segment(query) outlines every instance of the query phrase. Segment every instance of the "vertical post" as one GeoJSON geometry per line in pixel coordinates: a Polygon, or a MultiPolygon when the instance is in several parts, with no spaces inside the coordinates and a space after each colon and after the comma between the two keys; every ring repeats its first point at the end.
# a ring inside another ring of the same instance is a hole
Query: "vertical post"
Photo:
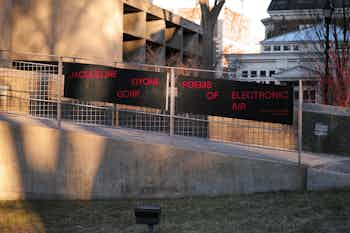
{"type": "Polygon", "coordinates": [[[303,118],[302,120],[303,106],[303,87],[302,80],[299,80],[299,97],[298,114],[298,164],[300,168],[301,166],[301,162],[302,144],[302,124],[303,118]]]}
{"type": "Polygon", "coordinates": [[[118,105],[114,103],[113,102],[112,113],[112,126],[114,127],[118,127],[119,123],[119,118],[118,105]]]}
{"type": "Polygon", "coordinates": [[[112,105],[112,119],[111,126],[114,127],[115,125],[115,117],[116,113],[115,115],[115,109],[116,107],[114,103],[112,105]]]}
{"type": "Polygon", "coordinates": [[[170,84],[171,82],[170,89],[170,136],[172,136],[174,135],[175,119],[175,72],[174,68],[171,68],[170,71],[170,84]]]}
{"type": "Polygon", "coordinates": [[[63,66],[62,57],[58,57],[58,78],[57,83],[58,81],[57,88],[58,89],[57,92],[58,96],[57,105],[57,126],[60,130],[61,126],[62,110],[62,90],[63,72],[63,66]]]}
{"type": "Polygon", "coordinates": [[[169,94],[170,90],[169,86],[170,74],[171,73],[167,72],[167,76],[166,85],[167,83],[166,90],[166,105],[165,107],[166,111],[169,111],[169,96],[170,96],[169,94]]]}

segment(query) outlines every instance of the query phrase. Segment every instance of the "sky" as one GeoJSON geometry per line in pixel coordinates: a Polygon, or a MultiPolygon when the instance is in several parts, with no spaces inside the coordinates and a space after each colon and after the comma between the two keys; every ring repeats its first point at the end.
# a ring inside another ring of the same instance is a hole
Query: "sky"
{"type": "MultiPolygon", "coordinates": [[[[260,20],[268,17],[267,9],[271,1],[272,0],[226,0],[225,6],[226,6],[233,10],[241,13],[248,17],[251,21],[251,30],[253,34],[249,40],[254,44],[258,45],[259,41],[263,40],[265,35],[265,30],[263,25],[260,20]]],[[[163,8],[187,8],[194,7],[196,0],[153,0],[153,4],[157,5],[163,8]]],[[[214,2],[214,0],[209,1],[214,2]]]]}

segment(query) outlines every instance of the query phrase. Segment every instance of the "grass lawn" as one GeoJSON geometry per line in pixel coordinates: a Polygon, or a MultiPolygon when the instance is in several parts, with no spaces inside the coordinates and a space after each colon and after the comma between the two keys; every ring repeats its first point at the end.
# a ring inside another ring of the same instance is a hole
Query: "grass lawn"
{"type": "Polygon", "coordinates": [[[269,233],[276,232],[315,233],[331,233],[335,232],[344,233],[350,232],[350,192],[321,192],[319,193],[276,193],[245,195],[238,195],[214,198],[200,198],[169,200],[127,200],[105,201],[12,201],[0,202],[0,233],[42,233],[46,232],[53,233],[89,233],[93,232],[100,233],[114,232],[123,233],[148,233],[146,226],[135,225],[133,213],[133,207],[138,204],[159,204],[162,208],[161,224],[156,228],[156,232],[169,233],[225,233],[242,232],[246,233],[263,232],[269,233]]]}

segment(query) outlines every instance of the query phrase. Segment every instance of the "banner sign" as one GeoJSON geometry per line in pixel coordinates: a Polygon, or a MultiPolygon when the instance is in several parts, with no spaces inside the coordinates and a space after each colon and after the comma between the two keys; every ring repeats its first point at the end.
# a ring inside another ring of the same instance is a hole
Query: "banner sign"
{"type": "Polygon", "coordinates": [[[97,101],[139,106],[158,108],[160,109],[165,108],[166,90],[166,73],[120,69],[106,66],[74,63],[64,63],[64,72],[65,76],[64,91],[64,97],[73,98],[86,101],[97,101]]]}
{"type": "Polygon", "coordinates": [[[220,79],[204,79],[192,77],[186,77],[182,76],[177,79],[178,96],[176,104],[176,113],[189,113],[227,117],[270,122],[286,124],[293,124],[293,87],[289,86],[268,85],[249,82],[242,82],[220,79]]]}

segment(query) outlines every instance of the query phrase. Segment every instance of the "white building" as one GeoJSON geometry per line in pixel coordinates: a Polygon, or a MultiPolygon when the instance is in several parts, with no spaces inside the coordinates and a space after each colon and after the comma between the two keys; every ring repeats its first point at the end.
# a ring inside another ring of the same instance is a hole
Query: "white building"
{"type": "Polygon", "coordinates": [[[305,102],[321,102],[320,94],[319,80],[321,76],[320,66],[322,66],[321,60],[323,56],[323,50],[322,45],[325,43],[320,39],[319,34],[323,29],[323,25],[317,25],[304,28],[300,30],[283,34],[278,36],[272,37],[261,42],[261,52],[253,54],[232,54],[226,55],[229,70],[233,71],[237,79],[266,82],[269,83],[273,82],[277,84],[291,84],[295,85],[295,95],[298,96],[298,91],[297,80],[304,80],[304,98],[305,102]]]}

